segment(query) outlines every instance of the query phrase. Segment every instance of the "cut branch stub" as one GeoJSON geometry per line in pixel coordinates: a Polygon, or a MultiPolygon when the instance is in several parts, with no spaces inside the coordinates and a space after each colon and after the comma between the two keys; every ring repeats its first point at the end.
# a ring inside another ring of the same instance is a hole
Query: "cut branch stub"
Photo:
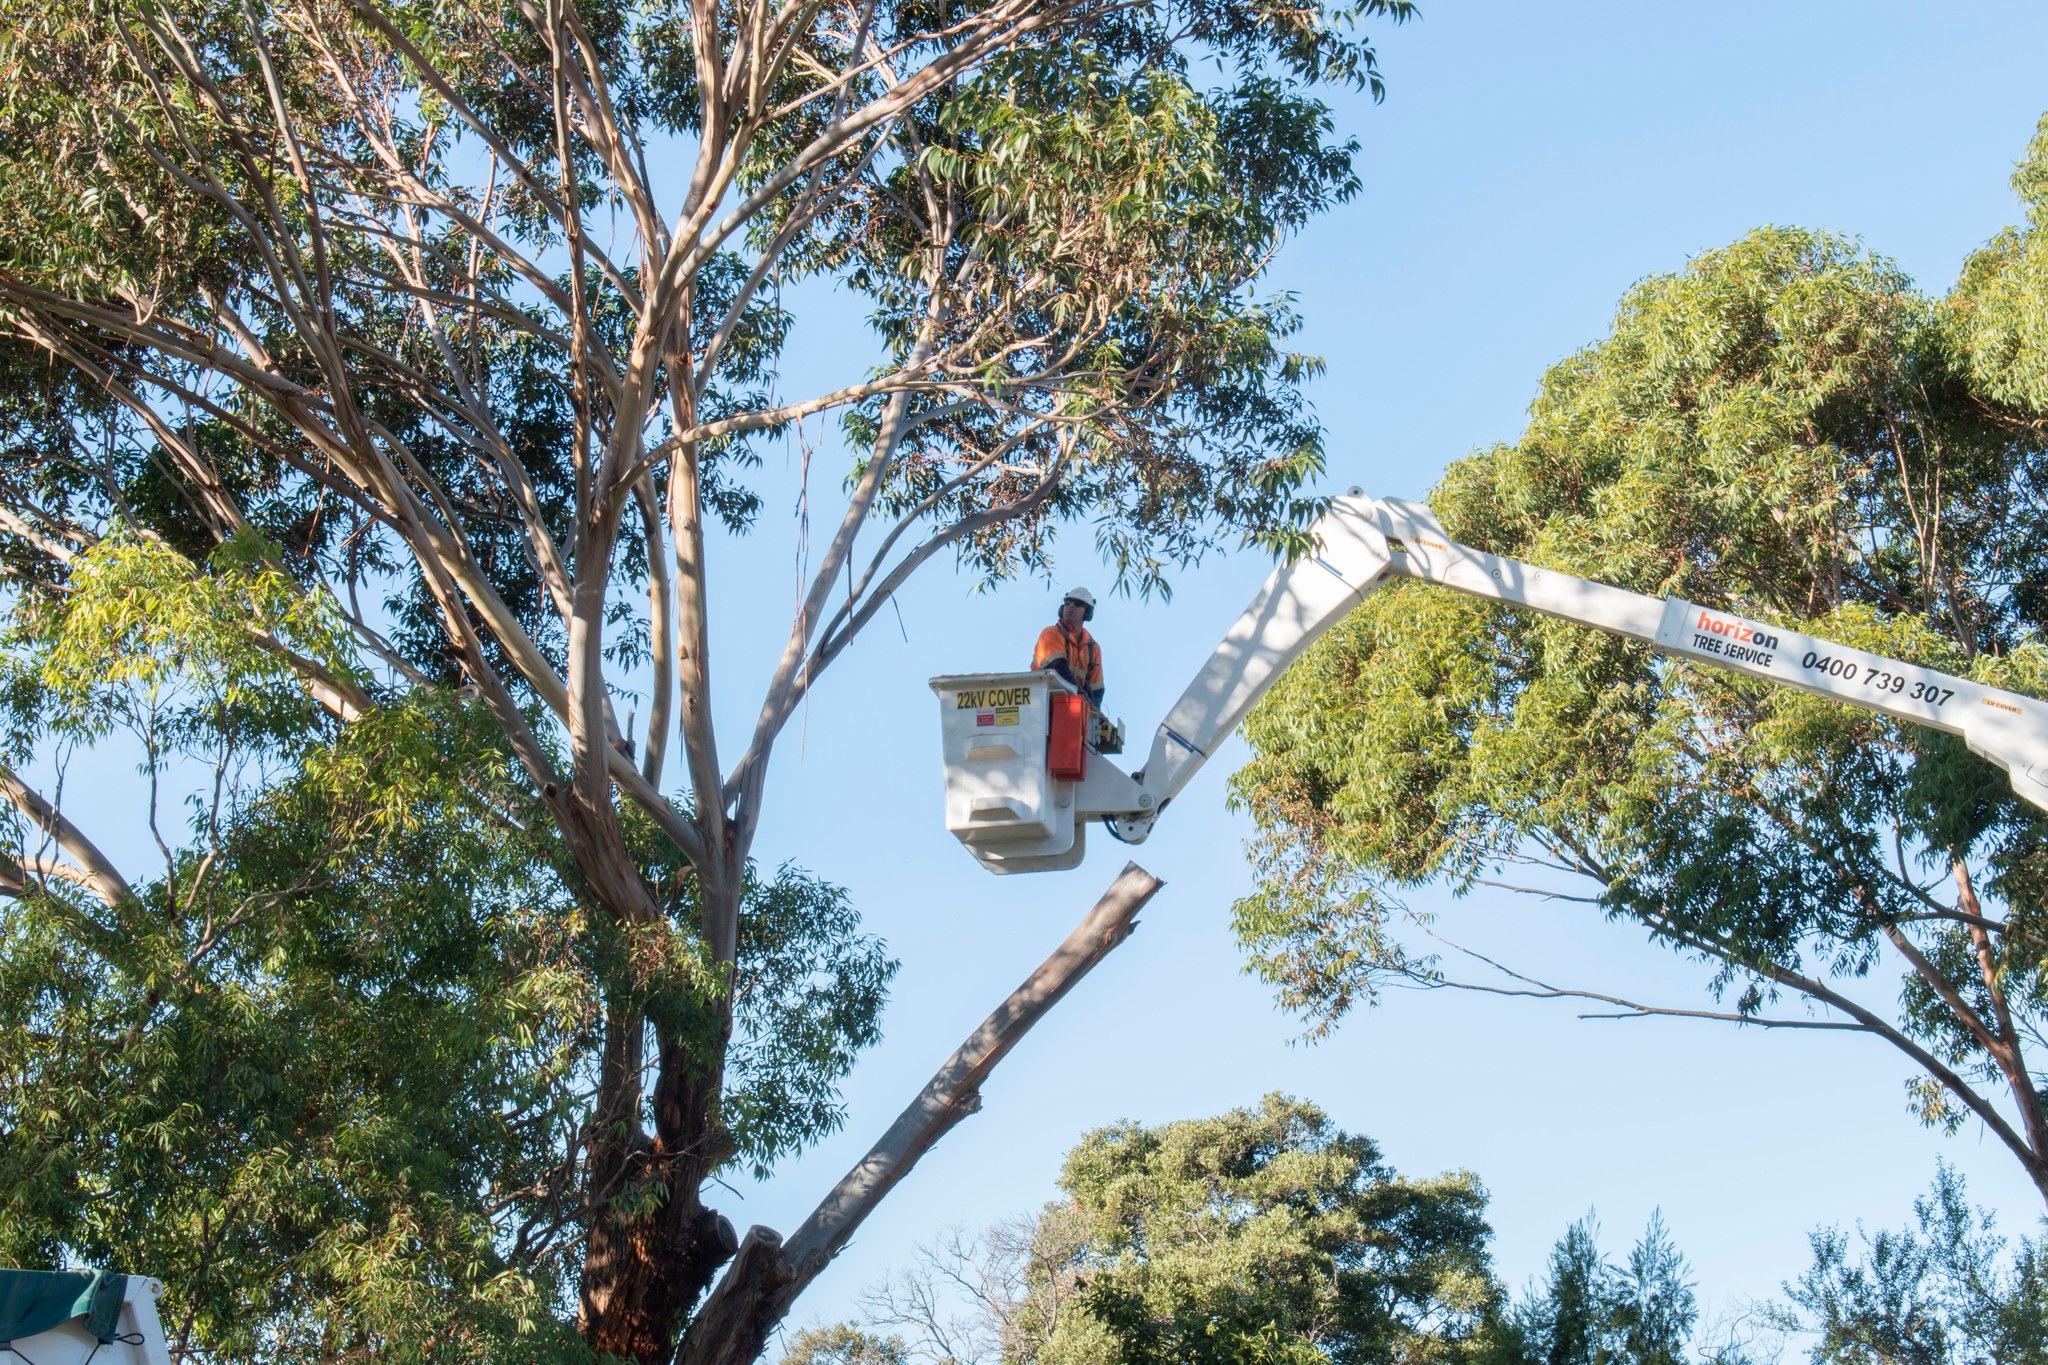
{"type": "Polygon", "coordinates": [[[805,1287],[824,1269],[883,1198],[954,1125],[982,1106],[981,1086],[997,1064],[1065,994],[1136,927],[1136,915],[1164,883],[1131,862],[1065,940],[953,1053],[875,1145],[834,1187],[785,1244],[765,1226],[750,1229],[734,1261],[697,1314],[678,1351],[678,1365],[745,1365],[759,1356],[771,1331],[805,1287]]]}

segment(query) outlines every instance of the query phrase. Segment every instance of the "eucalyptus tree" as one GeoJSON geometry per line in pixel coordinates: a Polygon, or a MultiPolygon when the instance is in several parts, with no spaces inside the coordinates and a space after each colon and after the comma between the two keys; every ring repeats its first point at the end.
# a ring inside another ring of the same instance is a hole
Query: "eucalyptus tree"
{"type": "MultiPolygon", "coordinates": [[[[1259,889],[1238,906],[1238,931],[1285,1000],[1325,1027],[1388,979],[1578,998],[1620,1015],[1654,1012],[1607,983],[1554,983],[1445,967],[1444,948],[1393,928],[1404,887],[1506,887],[1643,927],[1655,942],[1708,964],[1717,1005],[1669,1011],[1777,1027],[1848,1030],[1880,1039],[1911,1062],[1910,1107],[1942,1130],[1978,1120],[2048,1197],[2047,936],[2043,921],[2048,822],[1956,738],[1693,665],[1578,627],[1407,583],[1374,595],[1286,678],[1246,727],[1255,754],[1233,790],[1258,821],[1259,889]]],[[[1825,233],[1765,228],[1628,293],[1610,335],[1549,371],[1521,439],[1458,460],[1429,498],[1451,535],[1478,547],[1655,595],[1669,594],[2041,696],[2048,693],[2048,519],[2041,297],[2048,124],[2015,179],[2034,219],[1973,257],[1954,295],[1930,300],[1885,261],[1825,233]]]]}
{"type": "MultiPolygon", "coordinates": [[[[1203,0],[957,3],[287,0],[8,0],[0,45],[0,325],[6,333],[0,552],[12,590],[10,797],[22,838],[3,879],[46,973],[73,967],[92,990],[35,996],[18,1037],[150,1040],[168,989],[231,957],[239,988],[291,967],[288,911],[346,874],[352,851],[448,817],[478,880],[431,894],[393,884],[404,858],[359,885],[361,911],[397,935],[446,892],[495,935],[537,915],[546,933],[499,952],[472,937],[463,991],[513,991],[521,1003],[482,1051],[547,1095],[500,1106],[553,1136],[442,1178],[473,1255],[419,1293],[530,1272],[544,1247],[563,1268],[508,1313],[529,1327],[567,1292],[589,1347],[647,1361],[741,1357],[793,1291],[772,1257],[735,1268],[740,1332],[680,1335],[735,1242],[703,1191],[733,1161],[767,1165],[836,1121],[831,1085],[870,1038],[886,964],[821,883],[749,873],[777,740],[817,683],[913,572],[937,558],[993,580],[1043,567],[1056,526],[1084,522],[1127,583],[1148,589],[1216,543],[1296,544],[1320,455],[1288,298],[1258,291],[1276,245],[1359,186],[1316,84],[1381,89],[1363,18],[1406,18],[1407,0],[1288,7],[1203,0]],[[763,441],[819,415],[840,419],[852,460],[747,732],[714,729],[712,523],[744,531],[762,511],[751,476],[763,441]],[[57,749],[123,732],[157,763],[196,755],[212,789],[187,832],[34,781],[57,749]],[[783,286],[824,279],[866,302],[873,338],[821,392],[788,395],[778,366],[798,329],[783,286]],[[355,765],[378,778],[302,836],[318,869],[286,866],[264,822],[292,785],[355,765]],[[157,831],[165,867],[144,879],[108,855],[106,828],[157,831]],[[157,942],[163,962],[116,961],[121,941],[157,942]],[[351,748],[382,717],[381,769],[351,748]],[[617,712],[639,686],[646,729],[617,712]],[[224,867],[248,883],[215,900],[224,867]]],[[[181,1136],[154,1129],[167,1181],[189,1178],[181,1136]]],[[[211,1266],[219,1220],[194,1215],[191,1254],[211,1266]]],[[[54,1247],[89,1220],[39,1222],[20,1236],[54,1247]]],[[[454,1347],[403,1311],[379,1328],[454,1347]]],[[[91,1144],[51,1122],[50,1151],[91,1144]]]]}
{"type": "Polygon", "coordinates": [[[2037,431],[2048,418],[2048,309],[2042,302],[2048,287],[2048,115],[2044,115],[2013,178],[2013,187],[2026,209],[2027,224],[2009,228],[1971,256],[1947,304],[1952,335],[1967,362],[1974,390],[2007,414],[2027,418],[2037,431]]]}
{"type": "Polygon", "coordinates": [[[1283,1365],[1520,1361],[1501,1322],[1502,1293],[1490,1267],[1485,1191],[1467,1171],[1414,1179],[1395,1173],[1370,1137],[1344,1132],[1312,1103],[1276,1094],[1222,1115],[1150,1125],[1125,1121],[1088,1133],[1069,1151],[1058,1180],[1060,1194],[1035,1215],[1006,1221],[977,1236],[955,1230],[866,1294],[864,1319],[793,1336],[782,1365],[904,1360],[940,1365],[1158,1365],[1257,1361],[1283,1365]]]}

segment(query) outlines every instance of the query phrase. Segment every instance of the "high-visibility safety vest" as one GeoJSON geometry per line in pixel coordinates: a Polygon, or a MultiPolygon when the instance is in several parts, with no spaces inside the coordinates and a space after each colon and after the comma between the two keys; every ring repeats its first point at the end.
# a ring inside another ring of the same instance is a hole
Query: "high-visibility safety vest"
{"type": "Polygon", "coordinates": [[[1100,647],[1083,625],[1070,634],[1062,624],[1056,622],[1040,631],[1034,651],[1032,669],[1048,668],[1055,659],[1065,659],[1072,674],[1083,688],[1102,689],[1103,673],[1100,647]]]}

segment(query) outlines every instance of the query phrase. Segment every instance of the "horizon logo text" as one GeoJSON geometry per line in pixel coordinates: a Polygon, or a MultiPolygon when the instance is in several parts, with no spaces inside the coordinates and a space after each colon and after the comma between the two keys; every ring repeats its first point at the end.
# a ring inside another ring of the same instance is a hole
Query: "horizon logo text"
{"type": "Polygon", "coordinates": [[[1781,646],[1780,638],[1769,632],[1737,619],[1722,618],[1702,609],[1695,622],[1692,643],[1697,650],[1719,656],[1732,662],[1768,666],[1773,662],[1772,651],[1781,646]]]}
{"type": "Polygon", "coordinates": [[[1773,649],[1781,644],[1779,638],[1742,621],[1719,619],[1702,609],[1696,623],[1696,629],[1725,637],[1736,643],[1755,644],[1758,648],[1773,649]]]}

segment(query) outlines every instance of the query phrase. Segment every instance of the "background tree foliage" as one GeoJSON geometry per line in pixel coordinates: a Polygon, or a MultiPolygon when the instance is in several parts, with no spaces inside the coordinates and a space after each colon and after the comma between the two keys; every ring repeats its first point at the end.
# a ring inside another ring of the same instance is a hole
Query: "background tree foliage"
{"type": "Polygon", "coordinates": [[[1472,1360],[1495,1327],[1500,1292],[1490,1270],[1484,1190],[1467,1172],[1414,1181],[1394,1174],[1369,1138],[1342,1132],[1316,1106],[1275,1094],[1253,1109],[1150,1127],[1128,1121],[1087,1134],[1069,1153],[1058,1182],[1063,1194],[1039,1213],[974,1238],[955,1233],[930,1250],[920,1266],[893,1277],[868,1296],[866,1325],[841,1324],[792,1337],[784,1365],[832,1365],[909,1360],[971,1365],[1122,1365],[1268,1362],[1308,1365],[1472,1360]]]}
{"type": "Polygon", "coordinates": [[[847,1323],[804,1328],[789,1337],[783,1359],[786,1365],[910,1365],[912,1358],[899,1336],[876,1334],[847,1323]]]}
{"type": "MultiPolygon", "coordinates": [[[[1617,1264],[1599,1249],[1597,1224],[1592,1215],[1570,1227],[1551,1252],[1543,1280],[1518,1299],[1496,1327],[1487,1359],[1492,1365],[1685,1365],[1699,1318],[1698,1304],[1685,1259],[1678,1251],[1656,1212],[1625,1260],[1617,1264]]],[[[1746,1358],[1731,1348],[1700,1353],[1701,1365],[1740,1365],[1746,1358]]]]}
{"type": "Polygon", "coordinates": [[[1840,1229],[1823,1229],[1811,1235],[1814,1266],[1786,1290],[1790,1301],[1775,1313],[1784,1327],[1814,1336],[1809,1358],[1816,1365],[1986,1365],[2048,1358],[2048,1268],[2038,1242],[2022,1237],[2013,1245],[1994,1232],[1990,1215],[1969,1205],[1961,1176],[1944,1165],[1926,1196],[1915,1201],[1915,1227],[1869,1234],[1858,1228],[1859,1249],[1840,1229]]]}
{"type": "Polygon", "coordinates": [[[1958,284],[1947,301],[1954,338],[1966,357],[1973,386],[2010,413],[2031,418],[2037,428],[2048,408],[2048,120],[2043,121],[2014,175],[2013,186],[2026,209],[2027,225],[2008,229],[1968,260],[1958,284]]]}
{"type": "Polygon", "coordinates": [[[1812,1232],[1812,1265],[1775,1300],[1739,1304],[1704,1320],[1689,1265],[1656,1212],[1625,1257],[1604,1253],[1594,1214],[1572,1224],[1553,1247],[1542,1273],[1511,1300],[1491,1274],[1485,1194],[1469,1173],[1409,1183],[1384,1168],[1368,1140],[1336,1131],[1314,1106],[1274,1095],[1254,1110],[1150,1127],[1125,1122],[1084,1136],[1060,1176],[1063,1198],[977,1234],[951,1228],[863,1295],[861,1320],[806,1327],[787,1336],[780,1365],[1066,1365],[1160,1361],[1296,1362],[1459,1361],[1475,1365],[1751,1365],[1802,1358],[1812,1365],[2022,1365],[2048,1358],[2048,1275],[2037,1239],[1998,1235],[1991,1213],[1969,1205],[1962,1177],[1943,1165],[1907,1229],[1812,1232]]]}
{"type": "Polygon", "coordinates": [[[717,1326],[685,1335],[740,1239],[704,1195],[735,1164],[763,1169],[839,1123],[836,1083],[874,1034],[890,964],[833,888],[791,868],[765,879],[750,860],[776,741],[811,687],[912,572],[947,554],[991,581],[1042,566],[1055,526],[1084,521],[1127,583],[1148,589],[1214,544],[1298,545],[1320,456],[1290,300],[1258,289],[1280,240],[1358,188],[1316,83],[1380,88],[1362,18],[1407,16],[1406,0],[1284,7],[1258,3],[483,0],[0,0],[0,568],[6,580],[4,796],[0,1242],[19,1258],[148,1254],[182,1348],[288,1359],[468,1359],[589,1349],[648,1362],[744,1360],[883,1192],[855,1174],[784,1244],[757,1234],[719,1287],[717,1326]],[[761,511],[751,475],[761,444],[803,417],[840,419],[851,467],[805,491],[819,534],[782,653],[745,734],[715,733],[707,518],[743,531],[761,511]],[[790,396],[778,376],[796,327],[780,285],[822,278],[868,301],[876,343],[824,392],[790,396]],[[143,756],[135,802],[66,784],[67,759],[90,745],[143,756]],[[108,830],[145,831],[163,866],[144,873],[109,855],[108,830]]]}
{"type": "MultiPolygon", "coordinates": [[[[1923,1120],[1950,1130],[1977,1116],[2048,1194],[2048,1126],[2041,1095],[2048,823],[1956,739],[1710,669],[1652,657],[1643,646],[1410,582],[1376,593],[1284,680],[1246,726],[1255,755],[1232,789],[1258,822],[1259,889],[1236,908],[1239,934],[1283,1000],[1325,1028],[1389,976],[1439,985],[1452,978],[1391,928],[1401,889],[1438,881],[1461,891],[1506,880],[1571,893],[1575,881],[1605,916],[1642,925],[1656,941],[1710,964],[1728,1019],[1865,1031],[1887,1040],[1917,1065],[1911,1101],[1923,1120]]],[[[2048,119],[2014,181],[2031,219],[1974,256],[1950,297],[1930,300],[1888,263],[1830,234],[1768,227],[1629,292],[1609,336],[1548,372],[1522,439],[1458,461],[1430,497],[1451,535],[1481,548],[1655,595],[1670,594],[2036,695],[2048,693],[2048,424],[2043,275],[2048,233],[2048,119]]],[[[1543,982],[1492,979],[1497,989],[1554,994],[1543,982]]]]}

